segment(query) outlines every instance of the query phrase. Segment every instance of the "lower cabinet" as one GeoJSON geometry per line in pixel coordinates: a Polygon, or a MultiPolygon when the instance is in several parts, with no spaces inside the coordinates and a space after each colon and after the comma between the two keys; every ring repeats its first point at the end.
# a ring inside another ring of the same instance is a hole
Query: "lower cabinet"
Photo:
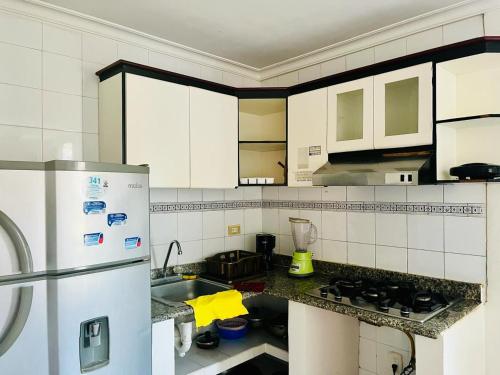
{"type": "Polygon", "coordinates": [[[152,375],[175,375],[175,359],[174,336],[175,335],[174,328],[174,319],[171,319],[152,324],[152,375]]]}
{"type": "Polygon", "coordinates": [[[312,374],[317,375],[358,375],[359,324],[358,319],[339,314],[326,310],[294,302],[289,302],[289,375],[296,375],[312,374]]]}

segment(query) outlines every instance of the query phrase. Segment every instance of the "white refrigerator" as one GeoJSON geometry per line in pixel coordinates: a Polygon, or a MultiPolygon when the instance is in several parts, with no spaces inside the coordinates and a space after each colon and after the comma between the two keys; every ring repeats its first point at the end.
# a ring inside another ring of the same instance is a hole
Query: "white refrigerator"
{"type": "MultiPolygon", "coordinates": [[[[19,192],[4,200],[14,206],[10,210],[14,222],[25,217],[28,222],[25,234],[20,220],[18,226],[26,238],[34,237],[29,231],[31,225],[40,238],[40,267],[32,269],[40,279],[30,279],[30,283],[40,283],[40,310],[33,310],[36,289],[17,289],[19,295],[24,290],[33,290],[31,316],[33,327],[25,324],[21,334],[0,359],[0,374],[41,374],[60,375],[89,373],[98,375],[151,374],[151,315],[150,294],[148,169],[144,167],[84,162],[55,161],[42,164],[40,192],[33,186],[30,191],[19,192]],[[36,201],[41,214],[35,219],[31,205],[36,201]],[[31,358],[33,354],[40,357],[40,362],[31,358]],[[19,196],[17,204],[11,199],[19,196]],[[19,368],[21,361],[27,369],[19,368]],[[36,189],[38,198],[31,195],[36,189]]],[[[31,247],[37,249],[38,238],[33,238],[31,247]]],[[[37,175],[37,171],[23,171],[30,176],[37,175]]],[[[11,285],[0,284],[0,292],[11,285]]],[[[20,302],[12,301],[11,306],[22,306],[20,302]]],[[[2,211],[4,201],[0,198],[2,211]]],[[[17,171],[11,170],[13,176],[17,171]]]]}

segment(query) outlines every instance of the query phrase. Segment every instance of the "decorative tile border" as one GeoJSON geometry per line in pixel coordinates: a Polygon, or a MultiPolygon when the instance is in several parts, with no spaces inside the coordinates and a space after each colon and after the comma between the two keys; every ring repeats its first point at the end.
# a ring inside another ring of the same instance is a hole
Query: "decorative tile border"
{"type": "Polygon", "coordinates": [[[390,213],[399,214],[403,213],[408,214],[414,214],[456,216],[466,216],[481,217],[485,216],[486,210],[485,204],[453,203],[421,203],[399,202],[370,202],[324,201],[291,201],[269,200],[249,200],[247,201],[223,201],[201,202],[151,202],[150,207],[150,213],[170,213],[241,209],[258,208],[308,210],[360,212],[390,213]]]}

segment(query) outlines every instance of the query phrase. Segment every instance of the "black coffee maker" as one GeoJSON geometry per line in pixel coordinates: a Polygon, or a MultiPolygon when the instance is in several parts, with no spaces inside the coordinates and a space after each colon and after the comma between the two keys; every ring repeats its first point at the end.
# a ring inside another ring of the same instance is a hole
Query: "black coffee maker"
{"type": "Polygon", "coordinates": [[[276,240],[275,236],[271,234],[262,233],[256,235],[256,252],[263,254],[264,258],[264,262],[266,271],[271,270],[272,268],[272,261],[273,249],[275,248],[276,240]]]}

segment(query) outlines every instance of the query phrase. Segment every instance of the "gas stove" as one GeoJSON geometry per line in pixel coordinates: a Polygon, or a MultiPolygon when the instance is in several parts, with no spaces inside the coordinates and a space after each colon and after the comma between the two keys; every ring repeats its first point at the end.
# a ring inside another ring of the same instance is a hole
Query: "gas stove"
{"type": "Polygon", "coordinates": [[[422,323],[430,319],[453,305],[459,301],[459,299],[450,299],[440,293],[433,292],[429,290],[419,290],[411,283],[399,282],[399,283],[362,280],[332,279],[328,285],[316,288],[306,293],[311,296],[327,300],[332,302],[403,319],[422,323]]]}

